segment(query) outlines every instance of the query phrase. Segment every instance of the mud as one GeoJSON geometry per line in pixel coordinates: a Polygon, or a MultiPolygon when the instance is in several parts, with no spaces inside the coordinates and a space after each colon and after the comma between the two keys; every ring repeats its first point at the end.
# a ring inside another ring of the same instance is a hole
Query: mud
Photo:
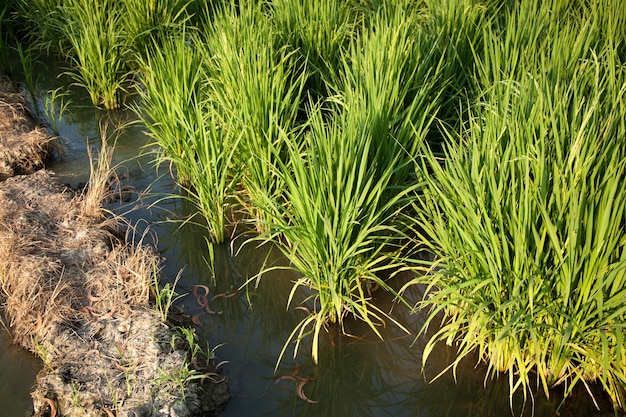
{"type": "MultiPolygon", "coordinates": [[[[159,255],[147,246],[126,244],[123,223],[99,213],[85,210],[87,199],[107,197],[75,193],[65,188],[50,171],[40,170],[31,174],[15,176],[0,182],[0,279],[3,307],[14,342],[40,356],[44,364],[32,390],[34,416],[173,416],[208,416],[217,414],[229,399],[228,382],[215,368],[212,356],[170,323],[154,306],[154,281],[160,265],[159,255]]],[[[19,95],[7,79],[0,77],[0,177],[38,170],[51,155],[51,139],[27,112],[19,95]]]]}

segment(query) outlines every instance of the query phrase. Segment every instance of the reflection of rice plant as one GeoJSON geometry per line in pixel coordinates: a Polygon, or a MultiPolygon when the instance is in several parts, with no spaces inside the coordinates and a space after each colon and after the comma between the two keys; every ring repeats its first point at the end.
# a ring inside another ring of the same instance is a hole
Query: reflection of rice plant
{"type": "Polygon", "coordinates": [[[443,315],[442,327],[428,343],[423,356],[425,361],[439,342],[455,343],[460,353],[453,366],[476,350],[488,364],[492,374],[509,371],[511,393],[539,385],[546,392],[555,385],[562,384],[568,394],[577,385],[598,381],[618,407],[624,407],[626,352],[624,348],[626,312],[626,154],[623,140],[626,135],[626,71],[608,33],[621,33],[620,43],[626,40],[617,27],[626,21],[626,13],[616,7],[595,6],[590,9],[571,11],[570,19],[553,20],[553,11],[536,1],[533,8],[515,7],[502,23],[496,22],[485,31],[484,56],[477,57],[479,86],[483,96],[470,109],[457,134],[448,130],[443,161],[426,149],[423,165],[427,187],[415,206],[417,230],[423,231],[423,242],[437,257],[428,274],[416,281],[431,286],[423,307],[433,307],[429,322],[438,324],[443,315]]]}

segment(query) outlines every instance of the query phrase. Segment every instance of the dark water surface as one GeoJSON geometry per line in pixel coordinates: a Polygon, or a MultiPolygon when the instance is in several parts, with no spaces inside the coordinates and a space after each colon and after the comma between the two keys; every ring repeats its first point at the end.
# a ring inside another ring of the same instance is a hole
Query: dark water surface
{"type": "MultiPolygon", "coordinates": [[[[419,416],[512,416],[507,377],[485,383],[485,369],[468,360],[457,370],[456,381],[450,371],[430,384],[424,375],[430,380],[454,359],[454,352],[443,345],[431,355],[424,373],[422,369],[422,349],[425,342],[405,333],[393,325],[380,329],[385,341],[380,341],[372,331],[360,323],[347,323],[345,331],[351,336],[342,335],[332,328],[321,340],[319,364],[315,365],[310,358],[310,346],[304,343],[295,359],[290,345],[276,371],[277,360],[290,332],[305,313],[301,310],[285,308],[293,280],[298,277],[292,272],[277,270],[261,278],[258,284],[229,298],[221,297],[212,301],[211,308],[219,313],[199,317],[202,324],[196,330],[203,343],[214,349],[222,373],[230,379],[233,397],[221,416],[309,416],[313,417],[386,416],[400,417],[419,416]]],[[[120,164],[119,175],[139,191],[149,188],[152,194],[134,194],[130,202],[110,204],[110,208],[118,212],[128,212],[127,217],[137,228],[136,238],[156,245],[165,259],[162,278],[171,282],[180,274],[177,290],[180,294],[190,293],[194,284],[208,285],[212,294],[231,294],[245,282],[255,276],[263,262],[283,267],[286,260],[269,248],[241,247],[236,243],[215,247],[215,270],[210,270],[204,261],[209,257],[203,228],[190,223],[180,224],[193,211],[183,199],[160,199],[165,195],[177,192],[174,182],[166,170],[159,177],[151,163],[152,155],[137,156],[149,141],[138,124],[121,130],[116,145],[115,162],[120,164]]],[[[89,173],[87,146],[100,146],[100,126],[107,125],[107,132],[133,119],[130,112],[105,113],[92,108],[83,94],[71,107],[63,120],[60,132],[67,150],[62,161],[50,167],[63,181],[74,186],[87,181],[89,173]]],[[[23,417],[31,408],[28,393],[39,365],[31,355],[8,345],[8,334],[4,330],[0,342],[0,416],[23,417]]],[[[376,303],[414,333],[419,329],[423,316],[411,313],[407,307],[394,304],[387,294],[375,293],[376,303]]],[[[521,407],[523,400],[515,400],[515,415],[553,416],[560,398],[536,399],[521,407]]],[[[55,76],[59,72],[52,64],[38,75],[41,97],[48,90],[68,82],[55,76]]],[[[582,417],[594,414],[589,402],[580,398],[576,405],[560,414],[582,417]]],[[[193,296],[186,295],[176,305],[192,316],[202,312],[193,296]]],[[[416,287],[406,295],[413,302],[419,300],[420,292],[416,287]]]]}

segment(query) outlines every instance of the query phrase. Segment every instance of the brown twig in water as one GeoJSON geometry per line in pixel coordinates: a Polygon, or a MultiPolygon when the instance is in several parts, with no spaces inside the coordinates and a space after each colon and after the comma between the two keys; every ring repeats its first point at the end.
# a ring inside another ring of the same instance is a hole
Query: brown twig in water
{"type": "Polygon", "coordinates": [[[296,382],[296,393],[298,397],[307,402],[312,404],[320,402],[318,401],[312,400],[307,397],[303,390],[304,385],[305,385],[309,382],[316,380],[316,378],[307,378],[299,376],[298,374],[300,370],[300,365],[296,363],[296,367],[291,375],[285,375],[280,377],[276,379],[275,384],[282,380],[290,380],[296,382]]]}

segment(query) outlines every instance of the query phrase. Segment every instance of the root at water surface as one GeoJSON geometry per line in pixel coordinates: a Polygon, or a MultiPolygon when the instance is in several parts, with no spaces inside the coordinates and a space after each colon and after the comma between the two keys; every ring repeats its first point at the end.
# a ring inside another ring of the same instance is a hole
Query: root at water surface
{"type": "MultiPolygon", "coordinates": [[[[33,174],[13,177],[0,182],[0,281],[3,307],[14,341],[39,356],[45,365],[36,378],[32,393],[35,416],[208,416],[216,414],[230,398],[225,378],[215,378],[216,372],[210,363],[200,371],[192,368],[189,352],[176,341],[176,330],[163,323],[150,304],[151,285],[159,257],[149,247],[127,245],[110,230],[111,222],[85,215],[82,210],[81,197],[68,192],[48,171],[38,171],[33,174]],[[202,379],[202,372],[212,375],[202,379]]],[[[15,132],[30,133],[34,127],[30,118],[19,119],[20,106],[12,105],[9,113],[0,112],[0,168],[13,165],[1,159],[10,154],[15,132]],[[14,123],[26,123],[19,128],[14,123]]],[[[33,168],[45,159],[46,137],[29,149],[41,152],[30,160],[33,168]]],[[[0,107],[5,103],[6,87],[3,79],[0,86],[0,107]]],[[[15,173],[13,168],[3,174],[15,173]]]]}

